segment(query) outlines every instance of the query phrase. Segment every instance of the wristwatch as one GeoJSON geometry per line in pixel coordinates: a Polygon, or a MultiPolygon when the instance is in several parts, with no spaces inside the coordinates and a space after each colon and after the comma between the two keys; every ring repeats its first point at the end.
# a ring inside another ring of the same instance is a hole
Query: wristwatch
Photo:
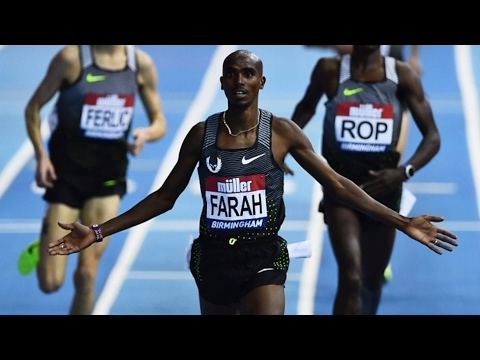
{"type": "Polygon", "coordinates": [[[416,170],[414,166],[410,164],[408,164],[404,166],[405,170],[405,176],[409,179],[415,175],[416,170]]]}

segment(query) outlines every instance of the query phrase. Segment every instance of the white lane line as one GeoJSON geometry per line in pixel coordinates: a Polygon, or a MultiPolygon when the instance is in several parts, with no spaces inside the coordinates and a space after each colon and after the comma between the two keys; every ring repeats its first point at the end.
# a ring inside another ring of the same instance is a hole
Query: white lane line
{"type": "MultiPolygon", "coordinates": [[[[299,295],[297,307],[297,315],[313,315],[314,311],[315,298],[321,260],[323,247],[323,236],[325,228],[323,218],[323,214],[318,212],[318,205],[322,195],[321,187],[316,181],[312,181],[313,187],[309,222],[307,230],[307,239],[310,243],[312,251],[312,256],[304,260],[300,280],[299,291],[299,295]]],[[[288,277],[290,280],[290,273],[288,277]]]]}
{"type": "MultiPolygon", "coordinates": [[[[151,192],[157,190],[163,183],[176,162],[180,148],[184,138],[192,126],[198,122],[204,120],[214,100],[219,87],[218,79],[221,74],[218,69],[221,69],[224,58],[230,53],[237,49],[237,45],[219,45],[214,54],[211,62],[202,80],[201,86],[178,131],[161,164],[151,188],[151,192]]],[[[133,263],[154,220],[153,219],[130,229],[130,230],[118,259],[108,277],[105,285],[96,303],[93,311],[93,315],[97,315],[108,314],[133,263]]]]}
{"type": "Polygon", "coordinates": [[[456,68],[463,105],[465,117],[466,135],[472,174],[473,174],[476,196],[478,213],[480,217],[480,193],[478,189],[480,185],[480,146],[478,139],[480,132],[480,126],[479,122],[480,116],[478,98],[478,93],[475,82],[471,51],[471,45],[455,45],[455,58],[456,68]]]}
{"type": "Polygon", "coordinates": [[[409,190],[415,194],[428,194],[449,195],[455,195],[458,191],[458,183],[438,182],[410,182],[405,184],[405,188],[409,190]]]}

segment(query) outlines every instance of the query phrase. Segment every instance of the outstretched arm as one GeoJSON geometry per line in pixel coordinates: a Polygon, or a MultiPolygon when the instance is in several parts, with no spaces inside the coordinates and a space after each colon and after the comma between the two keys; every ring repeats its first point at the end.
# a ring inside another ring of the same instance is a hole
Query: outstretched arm
{"type": "MultiPolygon", "coordinates": [[[[188,185],[192,174],[199,160],[204,129],[204,123],[199,123],[190,130],[182,145],[177,162],[161,187],[157,190],[149,195],[125,212],[99,225],[100,230],[104,237],[117,233],[145,222],[172,209],[176,201],[180,195],[188,185]]],[[[65,236],[50,243],[48,251],[50,255],[68,255],[72,253],[78,252],[92,245],[97,239],[92,227],[77,223],[66,224],[59,222],[59,226],[71,232],[65,236]]]]}
{"type": "Polygon", "coordinates": [[[275,127],[275,133],[278,138],[277,143],[283,145],[278,147],[276,158],[282,158],[282,150],[287,149],[300,166],[308,172],[315,180],[326,188],[337,200],[387,224],[396,228],[415,240],[421,243],[438,254],[442,254],[442,249],[449,251],[453,250],[452,246],[458,246],[457,235],[432,223],[444,221],[442,216],[430,215],[421,215],[413,217],[403,216],[377,201],[353,182],[337,173],[328,165],[327,161],[316,153],[310,141],[303,131],[292,121],[280,118],[275,127]]]}

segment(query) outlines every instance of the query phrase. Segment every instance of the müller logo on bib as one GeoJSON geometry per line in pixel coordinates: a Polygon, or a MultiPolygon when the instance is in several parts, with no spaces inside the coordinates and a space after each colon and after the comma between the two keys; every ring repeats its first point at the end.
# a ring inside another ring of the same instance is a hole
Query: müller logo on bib
{"type": "Polygon", "coordinates": [[[336,139],[342,150],[362,152],[385,152],[390,144],[391,146],[393,135],[393,104],[378,104],[347,102],[340,102],[337,106],[337,114],[335,118],[335,133],[336,139]]]}
{"type": "Polygon", "coordinates": [[[124,137],[129,128],[133,115],[134,95],[128,94],[109,94],[88,93],[85,98],[85,104],[83,107],[80,126],[83,131],[85,137],[105,139],[118,139],[124,137]]]}
{"type": "Polygon", "coordinates": [[[267,221],[266,188],[265,175],[261,174],[232,177],[226,177],[210,176],[206,178],[205,191],[207,213],[206,214],[208,227],[213,230],[232,230],[243,229],[247,230],[258,229],[266,226],[267,221]]]}

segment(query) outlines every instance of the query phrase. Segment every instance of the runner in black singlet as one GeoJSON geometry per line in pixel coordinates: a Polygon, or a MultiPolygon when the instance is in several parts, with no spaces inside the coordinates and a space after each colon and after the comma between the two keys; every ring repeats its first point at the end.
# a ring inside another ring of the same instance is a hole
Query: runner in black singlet
{"type": "MultiPolygon", "coordinates": [[[[292,120],[303,128],[313,118],[317,105],[324,94],[327,98],[325,103],[326,111],[323,126],[322,153],[332,168],[356,183],[374,198],[395,211],[399,211],[403,184],[436,155],[440,146],[440,136],[434,120],[430,104],[424,93],[419,74],[404,62],[381,54],[381,45],[353,45],[353,53],[340,56],[321,58],[314,67],[306,92],[295,108],[292,120]],[[398,149],[404,114],[409,110],[423,137],[414,153],[404,163],[400,162],[401,153],[398,149]]],[[[397,229],[369,217],[336,200],[328,189],[324,187],[324,203],[321,207],[327,224],[331,242],[338,266],[338,285],[332,314],[376,314],[381,295],[385,269],[389,262],[397,229]]]]}
{"type": "MultiPolygon", "coordinates": [[[[132,45],[70,45],[61,49],[50,62],[48,71],[26,106],[25,113],[28,134],[35,152],[36,166],[35,178],[38,186],[46,189],[44,196],[47,206],[43,221],[39,243],[39,259],[35,262],[39,287],[45,293],[54,293],[63,285],[67,266],[66,258],[53,258],[47,254],[48,243],[67,233],[56,225],[58,218],[68,222],[78,220],[91,224],[95,221],[105,221],[118,213],[121,199],[127,191],[126,180],[129,153],[135,157],[141,152],[145,143],[162,138],[167,130],[158,89],[156,68],[149,54],[132,45]],[[51,134],[46,151],[40,132],[41,125],[40,110],[55,94],[59,94],[49,118],[51,134]],[[133,114],[137,93],[141,99],[150,122],[149,126],[133,128],[133,114]]],[[[79,255],[74,275],[74,296],[69,310],[70,314],[92,314],[95,301],[95,284],[99,262],[108,243],[107,239],[79,255]]]]}

